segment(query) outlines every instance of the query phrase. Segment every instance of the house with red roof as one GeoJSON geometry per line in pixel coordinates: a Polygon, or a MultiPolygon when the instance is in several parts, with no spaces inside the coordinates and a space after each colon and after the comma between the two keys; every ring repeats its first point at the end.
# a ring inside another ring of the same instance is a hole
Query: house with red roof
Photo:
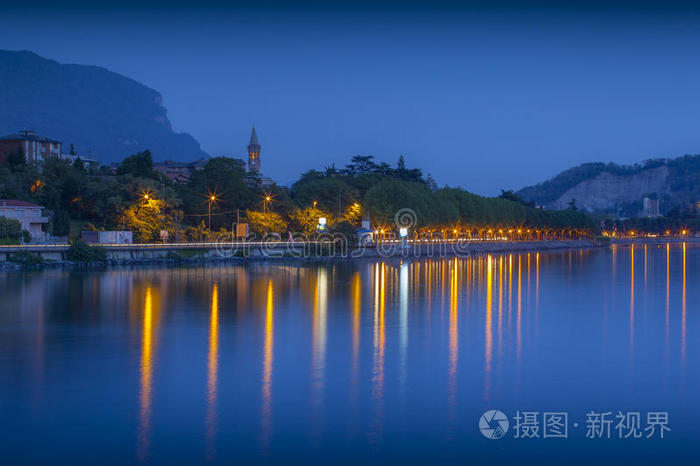
{"type": "Polygon", "coordinates": [[[0,216],[18,220],[21,224],[22,229],[30,232],[33,241],[42,241],[47,237],[42,230],[41,224],[48,223],[49,219],[41,215],[43,207],[32,203],[19,200],[7,199],[0,199],[0,216]]]}

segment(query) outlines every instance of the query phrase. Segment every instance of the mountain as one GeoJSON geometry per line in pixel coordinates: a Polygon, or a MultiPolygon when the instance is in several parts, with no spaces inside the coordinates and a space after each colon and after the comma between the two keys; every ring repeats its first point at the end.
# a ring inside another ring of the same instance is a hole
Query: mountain
{"type": "Polygon", "coordinates": [[[73,143],[79,155],[90,155],[104,163],[118,161],[127,156],[149,148],[155,159],[194,160],[205,156],[198,143],[190,134],[173,132],[159,93],[131,79],[97,66],[62,64],[27,51],[14,52],[0,50],[0,136],[26,129],[63,142],[65,153],[73,143]]]}
{"type": "Polygon", "coordinates": [[[675,208],[683,209],[700,202],[700,155],[686,155],[675,159],[655,159],[631,166],[627,166],[610,163],[588,163],[567,170],[547,181],[520,190],[516,193],[528,201],[533,201],[550,209],[564,209],[568,207],[571,200],[575,200],[577,207],[588,212],[620,212],[629,217],[636,216],[641,212],[644,197],[659,198],[661,214],[675,208]]]}

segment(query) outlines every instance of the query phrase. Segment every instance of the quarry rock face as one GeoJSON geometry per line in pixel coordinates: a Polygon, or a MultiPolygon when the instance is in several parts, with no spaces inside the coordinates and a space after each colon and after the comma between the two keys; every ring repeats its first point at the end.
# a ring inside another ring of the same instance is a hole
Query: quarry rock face
{"type": "Polygon", "coordinates": [[[609,210],[614,210],[619,204],[637,201],[652,194],[658,194],[661,198],[668,190],[669,171],[666,165],[629,175],[618,175],[608,172],[604,172],[589,180],[584,181],[569,189],[556,200],[547,205],[548,208],[560,210],[568,207],[573,198],[578,208],[589,212],[609,210]]]}

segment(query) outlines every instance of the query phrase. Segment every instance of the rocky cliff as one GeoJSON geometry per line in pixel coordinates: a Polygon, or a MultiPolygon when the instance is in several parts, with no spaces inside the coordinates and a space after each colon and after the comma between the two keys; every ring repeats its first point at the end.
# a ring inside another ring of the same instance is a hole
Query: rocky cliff
{"type": "Polygon", "coordinates": [[[205,155],[196,140],[187,133],[174,133],[159,93],[133,80],[103,68],[92,66],[64,64],[43,58],[31,52],[18,52],[0,51],[0,136],[26,129],[64,142],[64,152],[73,144],[81,155],[91,155],[104,163],[120,160],[129,155],[149,148],[156,159],[193,160],[205,155]]]}
{"type": "Polygon", "coordinates": [[[549,207],[560,210],[568,207],[571,200],[575,200],[577,207],[589,212],[612,210],[625,203],[632,203],[652,194],[662,197],[669,190],[668,181],[669,171],[667,166],[663,166],[628,175],[618,175],[608,172],[603,172],[592,179],[583,181],[564,192],[560,197],[550,203],[549,207]]]}
{"type": "Polygon", "coordinates": [[[610,212],[623,210],[625,215],[632,216],[640,213],[643,197],[655,197],[659,198],[662,213],[676,207],[683,209],[696,204],[700,199],[700,155],[687,155],[676,159],[656,159],[632,166],[623,166],[615,164],[589,163],[565,171],[551,179],[537,185],[521,189],[518,194],[526,200],[531,201],[550,209],[563,209],[568,208],[573,198],[578,208],[590,212],[610,212]]]}

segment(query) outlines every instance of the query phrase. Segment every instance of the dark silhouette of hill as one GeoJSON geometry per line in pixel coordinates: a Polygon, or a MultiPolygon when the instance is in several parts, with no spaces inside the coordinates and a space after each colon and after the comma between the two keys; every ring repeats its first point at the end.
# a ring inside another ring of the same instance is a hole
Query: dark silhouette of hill
{"type": "Polygon", "coordinates": [[[0,136],[27,129],[63,142],[65,153],[73,143],[79,155],[90,155],[104,163],[118,161],[127,156],[149,148],[156,159],[193,160],[204,155],[198,142],[189,134],[174,132],[167,117],[167,110],[162,105],[162,97],[158,92],[131,79],[97,66],[62,64],[27,51],[0,51],[0,136]]]}

